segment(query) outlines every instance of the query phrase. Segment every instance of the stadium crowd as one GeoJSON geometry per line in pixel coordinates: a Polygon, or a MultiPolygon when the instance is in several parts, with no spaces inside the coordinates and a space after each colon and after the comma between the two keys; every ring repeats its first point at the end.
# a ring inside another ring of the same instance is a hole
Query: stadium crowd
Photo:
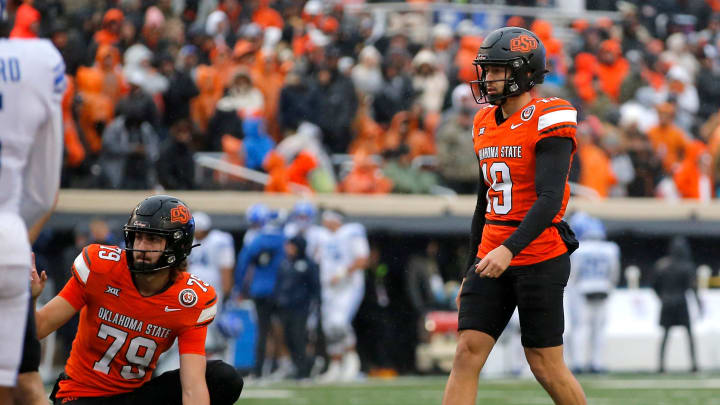
{"type": "MultiPolygon", "coordinates": [[[[343,2],[288,0],[235,0],[72,2],[29,0],[18,11],[12,37],[49,36],[64,57],[70,81],[64,102],[66,152],[63,187],[139,189],[255,188],[259,186],[216,172],[212,182],[196,181],[194,152],[223,152],[223,160],[269,174],[266,192],[290,192],[293,182],[317,192],[400,193],[474,192],[477,170],[467,139],[476,105],[467,82],[476,78],[473,62],[484,32],[468,18],[453,27],[442,22],[430,27],[415,13],[390,13],[386,22],[363,10],[346,8],[343,2]],[[339,166],[332,156],[350,154],[352,159],[339,166]]],[[[639,1],[618,2],[621,19],[573,20],[570,27],[553,27],[548,21],[507,15],[506,25],[522,26],[535,31],[547,47],[550,73],[539,95],[569,98],[580,112],[579,143],[570,180],[593,189],[600,197],[621,196],[710,199],[717,195],[716,180],[720,175],[719,82],[720,4],[699,0],[650,3],[639,1]],[[553,35],[559,28],[570,33],[561,41],[553,35]]]]}

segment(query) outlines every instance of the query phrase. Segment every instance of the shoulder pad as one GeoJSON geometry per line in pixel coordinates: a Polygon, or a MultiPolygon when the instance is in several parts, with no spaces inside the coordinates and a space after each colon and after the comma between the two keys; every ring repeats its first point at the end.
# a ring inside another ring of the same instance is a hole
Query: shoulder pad
{"type": "Polygon", "coordinates": [[[536,102],[537,109],[540,110],[536,113],[538,125],[537,129],[542,132],[553,130],[555,126],[565,127],[564,126],[577,126],[577,110],[568,101],[558,98],[550,98],[548,99],[541,99],[536,102]]]}
{"type": "Polygon", "coordinates": [[[123,250],[116,246],[108,246],[96,244],[92,244],[85,247],[73,262],[72,269],[73,275],[84,285],[86,284],[91,272],[94,274],[101,274],[109,272],[113,266],[120,262],[124,254],[123,250]]]}
{"type": "Polygon", "coordinates": [[[187,273],[182,273],[186,275],[181,279],[183,284],[180,292],[178,298],[180,304],[186,307],[193,307],[199,311],[197,318],[193,319],[194,324],[200,326],[211,323],[218,311],[218,302],[216,293],[213,287],[193,274],[187,273]]]}
{"type": "Polygon", "coordinates": [[[365,228],[362,224],[358,223],[350,223],[343,225],[340,231],[345,235],[352,236],[365,236],[366,232],[365,228]]]}

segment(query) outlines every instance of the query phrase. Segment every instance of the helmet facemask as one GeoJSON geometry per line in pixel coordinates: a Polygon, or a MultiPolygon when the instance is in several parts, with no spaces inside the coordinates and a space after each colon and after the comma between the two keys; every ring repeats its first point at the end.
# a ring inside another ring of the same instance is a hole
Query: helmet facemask
{"type": "Polygon", "coordinates": [[[495,60],[481,59],[480,56],[473,61],[478,79],[470,82],[471,89],[477,104],[487,104],[500,105],[504,104],[507,98],[519,95],[529,90],[534,86],[535,81],[530,72],[528,63],[521,57],[510,60],[499,61],[495,60]],[[488,66],[500,66],[505,67],[505,75],[504,79],[492,80],[486,80],[486,71],[488,66]],[[498,94],[488,94],[488,83],[504,82],[503,91],[498,94]]]}
{"type": "Polygon", "coordinates": [[[124,226],[126,247],[125,248],[128,266],[131,272],[138,273],[147,273],[173,267],[178,267],[187,256],[184,252],[179,252],[172,248],[174,245],[173,240],[180,240],[183,236],[183,232],[179,230],[175,231],[159,231],[143,229],[138,229],[126,226],[124,226]],[[153,250],[135,249],[134,246],[136,234],[141,232],[161,236],[165,241],[165,248],[162,250],[153,250]],[[134,256],[134,252],[153,253],[162,253],[155,263],[136,262],[134,256]]]}

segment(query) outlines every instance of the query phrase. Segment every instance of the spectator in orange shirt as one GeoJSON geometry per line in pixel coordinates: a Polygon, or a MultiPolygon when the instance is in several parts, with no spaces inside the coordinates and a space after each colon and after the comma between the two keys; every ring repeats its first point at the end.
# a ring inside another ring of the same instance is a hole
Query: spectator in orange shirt
{"type": "Polygon", "coordinates": [[[685,150],[685,157],[673,175],[673,179],[678,192],[682,198],[695,199],[703,202],[707,202],[711,200],[713,195],[713,189],[711,177],[711,158],[706,146],[702,141],[695,140],[689,142],[685,150]]]}
{"type": "Polygon", "coordinates": [[[603,198],[607,197],[613,185],[618,182],[613,171],[610,158],[606,152],[596,143],[596,139],[600,134],[594,133],[598,128],[594,129],[586,122],[578,126],[577,134],[578,146],[578,156],[581,168],[580,175],[580,184],[593,189],[603,198]]]}
{"type": "Polygon", "coordinates": [[[626,59],[622,55],[622,51],[620,43],[617,40],[609,39],[602,42],[600,46],[598,72],[601,88],[615,103],[619,100],[620,88],[623,81],[629,72],[629,65],[626,59]]]}
{"type": "Polygon", "coordinates": [[[347,193],[366,194],[387,194],[392,190],[393,182],[385,176],[380,169],[364,151],[358,151],[353,157],[353,168],[342,181],[339,186],[339,191],[347,193]]]}
{"type": "Polygon", "coordinates": [[[285,160],[280,154],[273,150],[268,153],[265,158],[263,164],[263,168],[270,176],[268,183],[264,187],[265,192],[284,193],[290,193],[290,182],[285,160]]]}
{"type": "Polygon", "coordinates": [[[122,11],[116,8],[111,8],[104,14],[102,24],[102,29],[96,32],[93,38],[97,45],[116,45],[120,39],[120,32],[124,19],[124,15],[122,11]]]}
{"type": "Polygon", "coordinates": [[[572,77],[571,81],[572,85],[571,90],[574,90],[577,95],[584,104],[591,105],[595,102],[597,95],[595,83],[597,79],[598,62],[594,54],[586,52],[581,52],[576,55],[574,64],[575,72],[572,77]]]}
{"type": "Polygon", "coordinates": [[[40,27],[41,13],[32,6],[32,2],[25,2],[18,7],[15,16],[15,22],[12,30],[9,36],[11,38],[37,38],[40,27]]]}
{"type": "Polygon", "coordinates": [[[85,150],[79,137],[73,116],[72,109],[72,104],[75,94],[75,87],[73,77],[66,75],[67,86],[62,99],[62,109],[64,133],[65,155],[65,165],[71,168],[75,168],[81,165],[85,158],[85,150]]]}
{"type": "Polygon", "coordinates": [[[271,50],[263,51],[251,72],[252,82],[261,93],[264,99],[264,115],[267,126],[268,133],[276,140],[281,139],[281,134],[280,125],[277,118],[279,109],[280,93],[283,87],[285,79],[285,72],[275,52],[271,50]]]}
{"type": "Polygon", "coordinates": [[[675,108],[673,104],[669,103],[661,103],[656,108],[658,112],[659,124],[648,131],[648,136],[656,153],[663,162],[663,166],[667,172],[672,173],[675,166],[681,159],[687,143],[687,138],[683,131],[674,123],[675,115],[675,108]]]}
{"type": "Polygon", "coordinates": [[[455,57],[455,65],[457,69],[457,79],[464,83],[466,83],[476,79],[476,74],[474,66],[472,63],[477,56],[477,51],[480,47],[482,43],[482,37],[469,35],[466,35],[460,38],[459,47],[455,57]]]}
{"type": "Polygon", "coordinates": [[[196,70],[195,82],[200,94],[190,101],[190,115],[195,126],[204,134],[208,127],[209,122],[214,113],[217,102],[220,98],[216,90],[218,79],[215,68],[211,66],[203,65],[199,65],[196,70]]]}
{"type": "Polygon", "coordinates": [[[295,158],[291,164],[287,168],[288,177],[290,182],[300,184],[310,188],[311,187],[310,178],[311,173],[318,165],[318,163],[314,156],[309,152],[303,149],[295,158]]]}
{"type": "Polygon", "coordinates": [[[559,86],[564,84],[567,74],[567,70],[562,43],[553,36],[553,26],[548,22],[537,18],[532,24],[530,30],[536,34],[545,46],[546,50],[546,56],[549,73],[546,75],[544,83],[559,86]]]}
{"type": "Polygon", "coordinates": [[[119,63],[119,54],[116,48],[110,45],[101,45],[96,54],[96,64],[92,67],[79,67],[77,73],[77,89],[82,101],[79,108],[79,124],[89,148],[89,153],[98,154],[102,148],[101,130],[113,119],[116,102],[128,91],[119,63]]]}
{"type": "Polygon", "coordinates": [[[284,26],[284,22],[282,17],[278,11],[270,7],[271,0],[260,0],[258,7],[252,15],[252,21],[263,28],[272,27],[276,27],[282,29],[284,26]]]}

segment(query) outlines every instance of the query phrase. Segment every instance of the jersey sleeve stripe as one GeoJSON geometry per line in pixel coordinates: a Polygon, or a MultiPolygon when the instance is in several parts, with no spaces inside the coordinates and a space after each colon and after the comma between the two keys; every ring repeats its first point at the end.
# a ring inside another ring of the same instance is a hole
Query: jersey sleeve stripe
{"type": "Polygon", "coordinates": [[[206,303],[205,302],[205,306],[209,305],[213,303],[217,300],[217,296],[216,294],[213,298],[206,303]]]}
{"type": "Polygon", "coordinates": [[[204,322],[205,323],[195,325],[195,327],[199,328],[201,327],[205,327],[212,323],[212,318],[211,320],[204,322]]]}
{"type": "Polygon", "coordinates": [[[539,117],[538,122],[538,132],[550,126],[560,123],[567,122],[575,124],[577,123],[577,110],[561,110],[548,113],[543,115],[539,117]]]}
{"type": "Polygon", "coordinates": [[[75,271],[80,278],[80,282],[81,280],[84,285],[86,283],[90,273],[90,270],[85,261],[82,254],[77,256],[73,263],[73,268],[74,266],[75,271]]]}
{"type": "Polygon", "coordinates": [[[561,108],[568,109],[573,109],[575,108],[571,105],[569,104],[566,104],[562,105],[557,105],[548,107],[542,110],[542,112],[548,112],[546,111],[556,110],[561,108]]]}
{"type": "Polygon", "coordinates": [[[203,309],[203,310],[200,314],[198,319],[195,323],[202,323],[210,320],[214,318],[216,314],[217,310],[217,302],[210,307],[203,309]]]}
{"type": "Polygon", "coordinates": [[[88,247],[84,248],[82,252],[85,259],[86,264],[87,262],[88,267],[91,266],[91,262],[88,251],[88,247]]]}
{"type": "Polygon", "coordinates": [[[540,132],[539,134],[540,136],[553,132],[557,130],[568,128],[573,128],[574,130],[577,126],[574,124],[567,124],[563,125],[558,125],[540,132]]]}

